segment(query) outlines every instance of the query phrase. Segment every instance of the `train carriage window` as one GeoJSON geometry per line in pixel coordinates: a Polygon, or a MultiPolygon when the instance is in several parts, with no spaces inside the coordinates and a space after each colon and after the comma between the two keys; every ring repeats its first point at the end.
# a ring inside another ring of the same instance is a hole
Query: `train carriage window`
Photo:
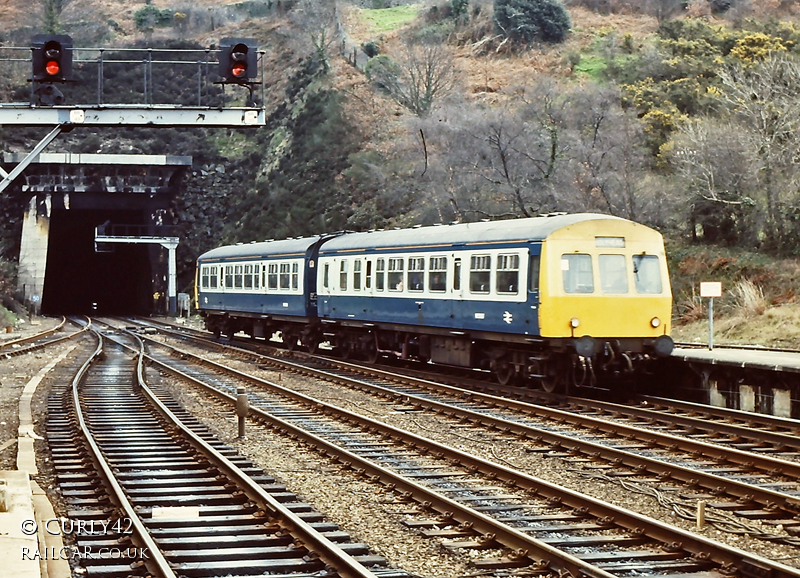
{"type": "Polygon", "coordinates": [[[268,275],[267,277],[268,289],[273,290],[278,290],[278,263],[270,263],[268,267],[268,275]]]}
{"type": "Polygon", "coordinates": [[[561,267],[563,275],[564,291],[567,293],[591,293],[594,291],[593,282],[593,273],[591,256],[587,254],[579,254],[563,254],[561,260],[561,267]]]}
{"type": "Polygon", "coordinates": [[[403,291],[404,259],[402,258],[390,258],[388,261],[388,285],[390,291],[403,291]]]}
{"type": "Polygon", "coordinates": [[[266,279],[267,271],[267,267],[265,264],[262,268],[261,276],[261,284],[262,288],[266,289],[267,288],[266,279]]]}
{"type": "Polygon", "coordinates": [[[519,255],[514,254],[512,255],[499,255],[497,261],[497,266],[496,289],[498,293],[509,294],[517,294],[519,291],[519,255]]]}
{"type": "Polygon", "coordinates": [[[461,277],[462,273],[461,260],[460,258],[454,258],[453,287],[453,291],[461,291],[461,277]]]}
{"type": "Polygon", "coordinates": [[[205,289],[216,289],[218,285],[219,267],[215,265],[213,266],[203,266],[202,270],[201,287],[205,289]]]}
{"type": "Polygon", "coordinates": [[[362,261],[358,259],[354,260],[353,273],[353,290],[358,291],[362,290],[361,289],[362,261]]]}
{"type": "Polygon", "coordinates": [[[292,264],[292,289],[296,291],[299,287],[299,264],[296,262],[292,264]]]}
{"type": "Polygon", "coordinates": [[[409,258],[408,263],[408,287],[409,291],[419,292],[424,290],[424,266],[425,258],[409,258]]]}
{"type": "Polygon", "coordinates": [[[243,265],[234,265],[234,287],[238,289],[243,288],[243,265]]]}
{"type": "Polygon", "coordinates": [[[379,258],[376,262],[376,291],[383,291],[385,287],[385,259],[379,258]]]}
{"type": "Polygon", "coordinates": [[[329,263],[325,263],[323,269],[323,282],[322,280],[323,287],[327,289],[329,286],[329,269],[330,271],[329,263]]]}
{"type": "Polygon", "coordinates": [[[280,263],[280,275],[279,277],[280,289],[284,289],[288,290],[290,287],[290,275],[291,263],[280,263]]]}
{"type": "Polygon", "coordinates": [[[260,286],[261,270],[261,265],[256,263],[253,267],[253,287],[258,290],[260,286]]]}
{"type": "Polygon", "coordinates": [[[528,290],[531,292],[535,292],[539,290],[540,261],[540,255],[530,255],[529,265],[528,286],[528,290]]]}
{"type": "Polygon", "coordinates": [[[224,288],[233,288],[233,265],[226,265],[224,268],[225,273],[224,278],[224,288]]]}
{"type": "Polygon", "coordinates": [[[339,288],[342,292],[347,290],[347,260],[342,260],[340,264],[340,275],[339,288]]]}
{"type": "Polygon", "coordinates": [[[598,263],[600,276],[601,288],[602,293],[607,294],[624,294],[628,293],[628,281],[625,256],[616,254],[602,254],[598,256],[598,263]]]}
{"type": "Polygon", "coordinates": [[[244,266],[244,289],[253,289],[253,264],[249,264],[244,266]]]}
{"type": "Polygon", "coordinates": [[[471,257],[470,264],[470,293],[477,293],[488,294],[490,290],[491,260],[491,256],[485,255],[476,255],[471,257]]]}
{"type": "Polygon", "coordinates": [[[652,255],[634,255],[632,259],[636,291],[640,294],[658,294],[662,293],[662,285],[660,265],[658,256],[652,255]]]}
{"type": "Polygon", "coordinates": [[[447,257],[431,257],[429,260],[429,288],[431,292],[443,292],[446,290],[447,282],[447,257]]]}
{"type": "Polygon", "coordinates": [[[368,290],[372,287],[372,261],[367,260],[366,264],[365,285],[365,289],[368,290]]]}

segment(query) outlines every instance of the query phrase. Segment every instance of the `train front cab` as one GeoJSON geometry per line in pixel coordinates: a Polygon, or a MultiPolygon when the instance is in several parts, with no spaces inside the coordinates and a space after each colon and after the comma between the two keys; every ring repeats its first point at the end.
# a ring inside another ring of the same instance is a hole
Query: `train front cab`
{"type": "MultiPolygon", "coordinates": [[[[654,356],[666,356],[672,351],[673,341],[669,338],[672,300],[662,236],[656,230],[628,221],[616,221],[611,235],[607,224],[602,221],[584,221],[556,230],[547,237],[541,248],[538,302],[540,335],[555,356],[547,371],[552,378],[557,373],[577,385],[594,385],[598,378],[617,378],[631,373],[642,362],[654,356]]],[[[546,389],[553,389],[556,384],[551,379],[543,381],[546,389]]]]}

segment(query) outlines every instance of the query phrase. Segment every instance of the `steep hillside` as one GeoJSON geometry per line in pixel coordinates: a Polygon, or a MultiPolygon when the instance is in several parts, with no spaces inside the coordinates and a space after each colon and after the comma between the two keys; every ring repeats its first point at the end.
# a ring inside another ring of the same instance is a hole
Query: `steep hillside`
{"type": "MultiPolygon", "coordinates": [[[[267,127],[257,131],[124,131],[90,134],[76,130],[51,144],[51,150],[190,154],[195,160],[175,209],[186,242],[180,245],[182,286],[189,286],[194,257],[215,244],[312,234],[341,229],[364,229],[587,210],[614,214],[652,225],[674,239],[676,256],[685,249],[759,251],[786,258],[800,254],[800,205],[797,131],[787,131],[785,155],[763,158],[757,127],[725,97],[742,87],[726,86],[720,73],[730,69],[767,74],[759,68],[774,56],[787,57],[772,79],[788,78],[800,53],[800,36],[795,3],[733,2],[753,11],[712,15],[707,0],[695,0],[674,21],[641,13],[645,4],[629,3],[637,12],[601,13],[584,8],[593,2],[567,1],[572,30],[563,43],[512,47],[493,26],[492,0],[470,0],[467,14],[454,19],[450,0],[405,1],[341,0],[324,36],[315,35],[315,18],[333,5],[322,0],[222,0],[127,2],[112,0],[69,0],[59,21],[79,46],[157,46],[176,41],[205,48],[228,36],[254,37],[265,54],[267,127]],[[438,66],[447,86],[424,103],[408,103],[398,91],[427,51],[429,65],[438,66]]],[[[42,31],[41,6],[14,0],[0,0],[0,38],[5,46],[25,46],[33,33],[42,31]]],[[[0,131],[4,150],[29,150],[39,131],[0,131]]],[[[787,303],[800,291],[800,280],[778,276],[783,292],[765,288],[770,304],[787,303]]],[[[780,102],[786,122],[800,122],[800,100],[795,91],[765,102],[780,102]]],[[[2,77],[4,100],[27,99],[30,84],[2,77]]],[[[682,317],[695,308],[690,287],[676,286],[677,314],[682,317]]],[[[725,280],[731,288],[741,281],[766,282],[752,267],[742,267],[725,280]]],[[[3,249],[12,256],[16,249],[10,239],[3,249]]]]}

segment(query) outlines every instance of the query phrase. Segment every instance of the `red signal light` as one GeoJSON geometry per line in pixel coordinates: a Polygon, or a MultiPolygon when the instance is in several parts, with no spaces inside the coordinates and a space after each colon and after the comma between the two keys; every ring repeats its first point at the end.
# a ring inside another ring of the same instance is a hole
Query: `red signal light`
{"type": "Polygon", "coordinates": [[[237,78],[242,78],[246,76],[247,70],[247,66],[242,63],[234,63],[231,68],[231,72],[233,76],[237,78]]]}
{"type": "Polygon", "coordinates": [[[59,62],[55,61],[46,61],[45,69],[48,75],[54,76],[58,75],[61,69],[59,62]]]}

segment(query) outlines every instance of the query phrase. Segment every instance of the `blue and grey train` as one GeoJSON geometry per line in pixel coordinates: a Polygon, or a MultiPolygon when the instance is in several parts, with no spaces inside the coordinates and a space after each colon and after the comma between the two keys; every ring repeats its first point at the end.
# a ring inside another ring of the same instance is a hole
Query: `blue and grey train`
{"type": "Polygon", "coordinates": [[[500,383],[531,382],[551,391],[566,383],[589,384],[604,376],[633,373],[644,361],[671,353],[670,329],[672,300],[662,235],[655,230],[621,218],[587,213],[368,232],[346,232],[303,238],[224,246],[207,252],[198,258],[196,300],[208,330],[217,335],[243,333],[254,338],[280,339],[289,350],[300,346],[312,352],[325,342],[341,357],[355,357],[373,362],[383,355],[492,372],[500,383]]]}

